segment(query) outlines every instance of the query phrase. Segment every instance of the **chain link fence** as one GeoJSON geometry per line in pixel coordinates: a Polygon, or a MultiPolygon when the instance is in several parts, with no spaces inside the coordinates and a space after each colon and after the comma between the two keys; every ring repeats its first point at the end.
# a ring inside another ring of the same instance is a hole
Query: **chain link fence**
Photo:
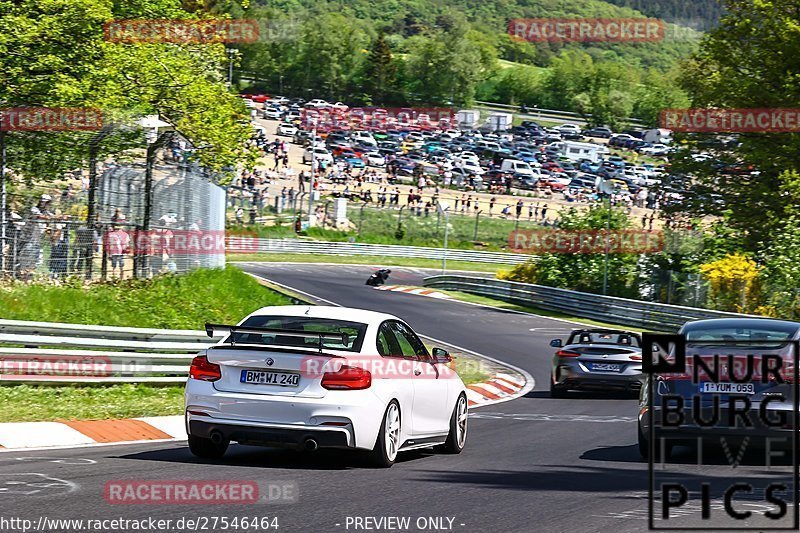
{"type": "Polygon", "coordinates": [[[79,169],[59,182],[36,187],[20,188],[9,195],[10,212],[0,268],[8,279],[30,280],[44,277],[63,279],[74,276],[90,279],[148,277],[167,272],[179,273],[198,268],[223,267],[225,262],[225,190],[213,182],[213,177],[184,157],[187,151],[168,146],[155,152],[149,182],[146,159],[123,163],[109,162],[99,165],[92,220],[88,221],[90,188],[87,170],[79,169]]]}

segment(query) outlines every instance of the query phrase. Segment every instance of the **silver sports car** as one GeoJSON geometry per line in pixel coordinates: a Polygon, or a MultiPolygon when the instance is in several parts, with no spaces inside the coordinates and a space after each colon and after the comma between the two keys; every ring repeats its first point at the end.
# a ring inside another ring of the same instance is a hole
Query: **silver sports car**
{"type": "Polygon", "coordinates": [[[560,338],[552,340],[550,346],[560,349],[554,355],[552,362],[550,393],[553,398],[565,397],[569,390],[629,391],[638,393],[644,380],[642,372],[641,337],[637,333],[620,330],[596,329],[583,329],[572,331],[565,345],[560,338]]]}

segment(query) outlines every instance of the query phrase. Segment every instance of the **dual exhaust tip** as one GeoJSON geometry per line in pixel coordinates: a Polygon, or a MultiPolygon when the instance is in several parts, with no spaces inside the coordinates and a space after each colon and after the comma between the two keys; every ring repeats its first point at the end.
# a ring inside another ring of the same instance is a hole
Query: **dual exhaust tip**
{"type": "MultiPolygon", "coordinates": [[[[314,438],[308,437],[302,442],[301,448],[307,451],[315,451],[319,448],[319,444],[314,438]]],[[[221,445],[225,441],[225,437],[223,433],[219,430],[215,430],[210,434],[210,438],[213,444],[217,445],[221,445]]]]}

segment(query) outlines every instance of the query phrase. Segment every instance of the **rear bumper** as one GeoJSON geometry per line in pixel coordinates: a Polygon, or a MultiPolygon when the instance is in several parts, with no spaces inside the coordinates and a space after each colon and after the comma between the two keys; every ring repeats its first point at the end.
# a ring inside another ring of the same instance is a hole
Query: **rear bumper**
{"type": "Polygon", "coordinates": [[[585,370],[578,364],[560,364],[554,368],[555,384],[562,387],[579,390],[621,390],[640,391],[645,378],[640,370],[626,369],[623,373],[601,372],[593,372],[585,370]]]}
{"type": "Polygon", "coordinates": [[[190,419],[187,424],[189,434],[195,436],[203,438],[211,438],[212,434],[219,432],[228,440],[251,445],[303,448],[309,440],[314,440],[319,448],[348,448],[353,446],[349,429],[343,427],[325,429],[262,424],[256,425],[249,424],[245,425],[227,422],[190,419]]]}

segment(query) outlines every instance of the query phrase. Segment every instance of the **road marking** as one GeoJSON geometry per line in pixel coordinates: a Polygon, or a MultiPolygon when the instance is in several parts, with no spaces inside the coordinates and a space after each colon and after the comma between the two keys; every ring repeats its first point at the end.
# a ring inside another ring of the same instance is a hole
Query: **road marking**
{"type": "Polygon", "coordinates": [[[50,492],[68,493],[76,491],[80,487],[75,483],[70,481],[52,477],[41,473],[5,473],[0,475],[0,495],[4,495],[8,494],[16,497],[20,495],[34,495],[42,492],[46,489],[58,489],[50,492]]]}
{"type": "Polygon", "coordinates": [[[491,419],[509,419],[523,421],[564,422],[581,422],[604,423],[613,423],[617,422],[630,423],[638,421],[636,417],[592,415],[549,414],[533,413],[492,413],[481,412],[469,415],[474,418],[491,419]]]}
{"type": "Polygon", "coordinates": [[[411,286],[393,285],[386,285],[382,286],[372,287],[376,290],[379,290],[395,292],[401,292],[411,294],[424,296],[441,299],[452,299],[449,295],[434,290],[411,286]]]}
{"type": "Polygon", "coordinates": [[[86,458],[60,458],[38,457],[18,457],[14,460],[21,461],[42,461],[68,465],[85,465],[96,464],[98,461],[86,458]]]}
{"type": "Polygon", "coordinates": [[[247,273],[250,275],[259,279],[266,281],[275,285],[308,297],[312,299],[315,299],[333,306],[337,306],[341,307],[341,305],[331,301],[311,294],[306,292],[272,280],[264,277],[257,274],[251,273],[247,273]]]}

